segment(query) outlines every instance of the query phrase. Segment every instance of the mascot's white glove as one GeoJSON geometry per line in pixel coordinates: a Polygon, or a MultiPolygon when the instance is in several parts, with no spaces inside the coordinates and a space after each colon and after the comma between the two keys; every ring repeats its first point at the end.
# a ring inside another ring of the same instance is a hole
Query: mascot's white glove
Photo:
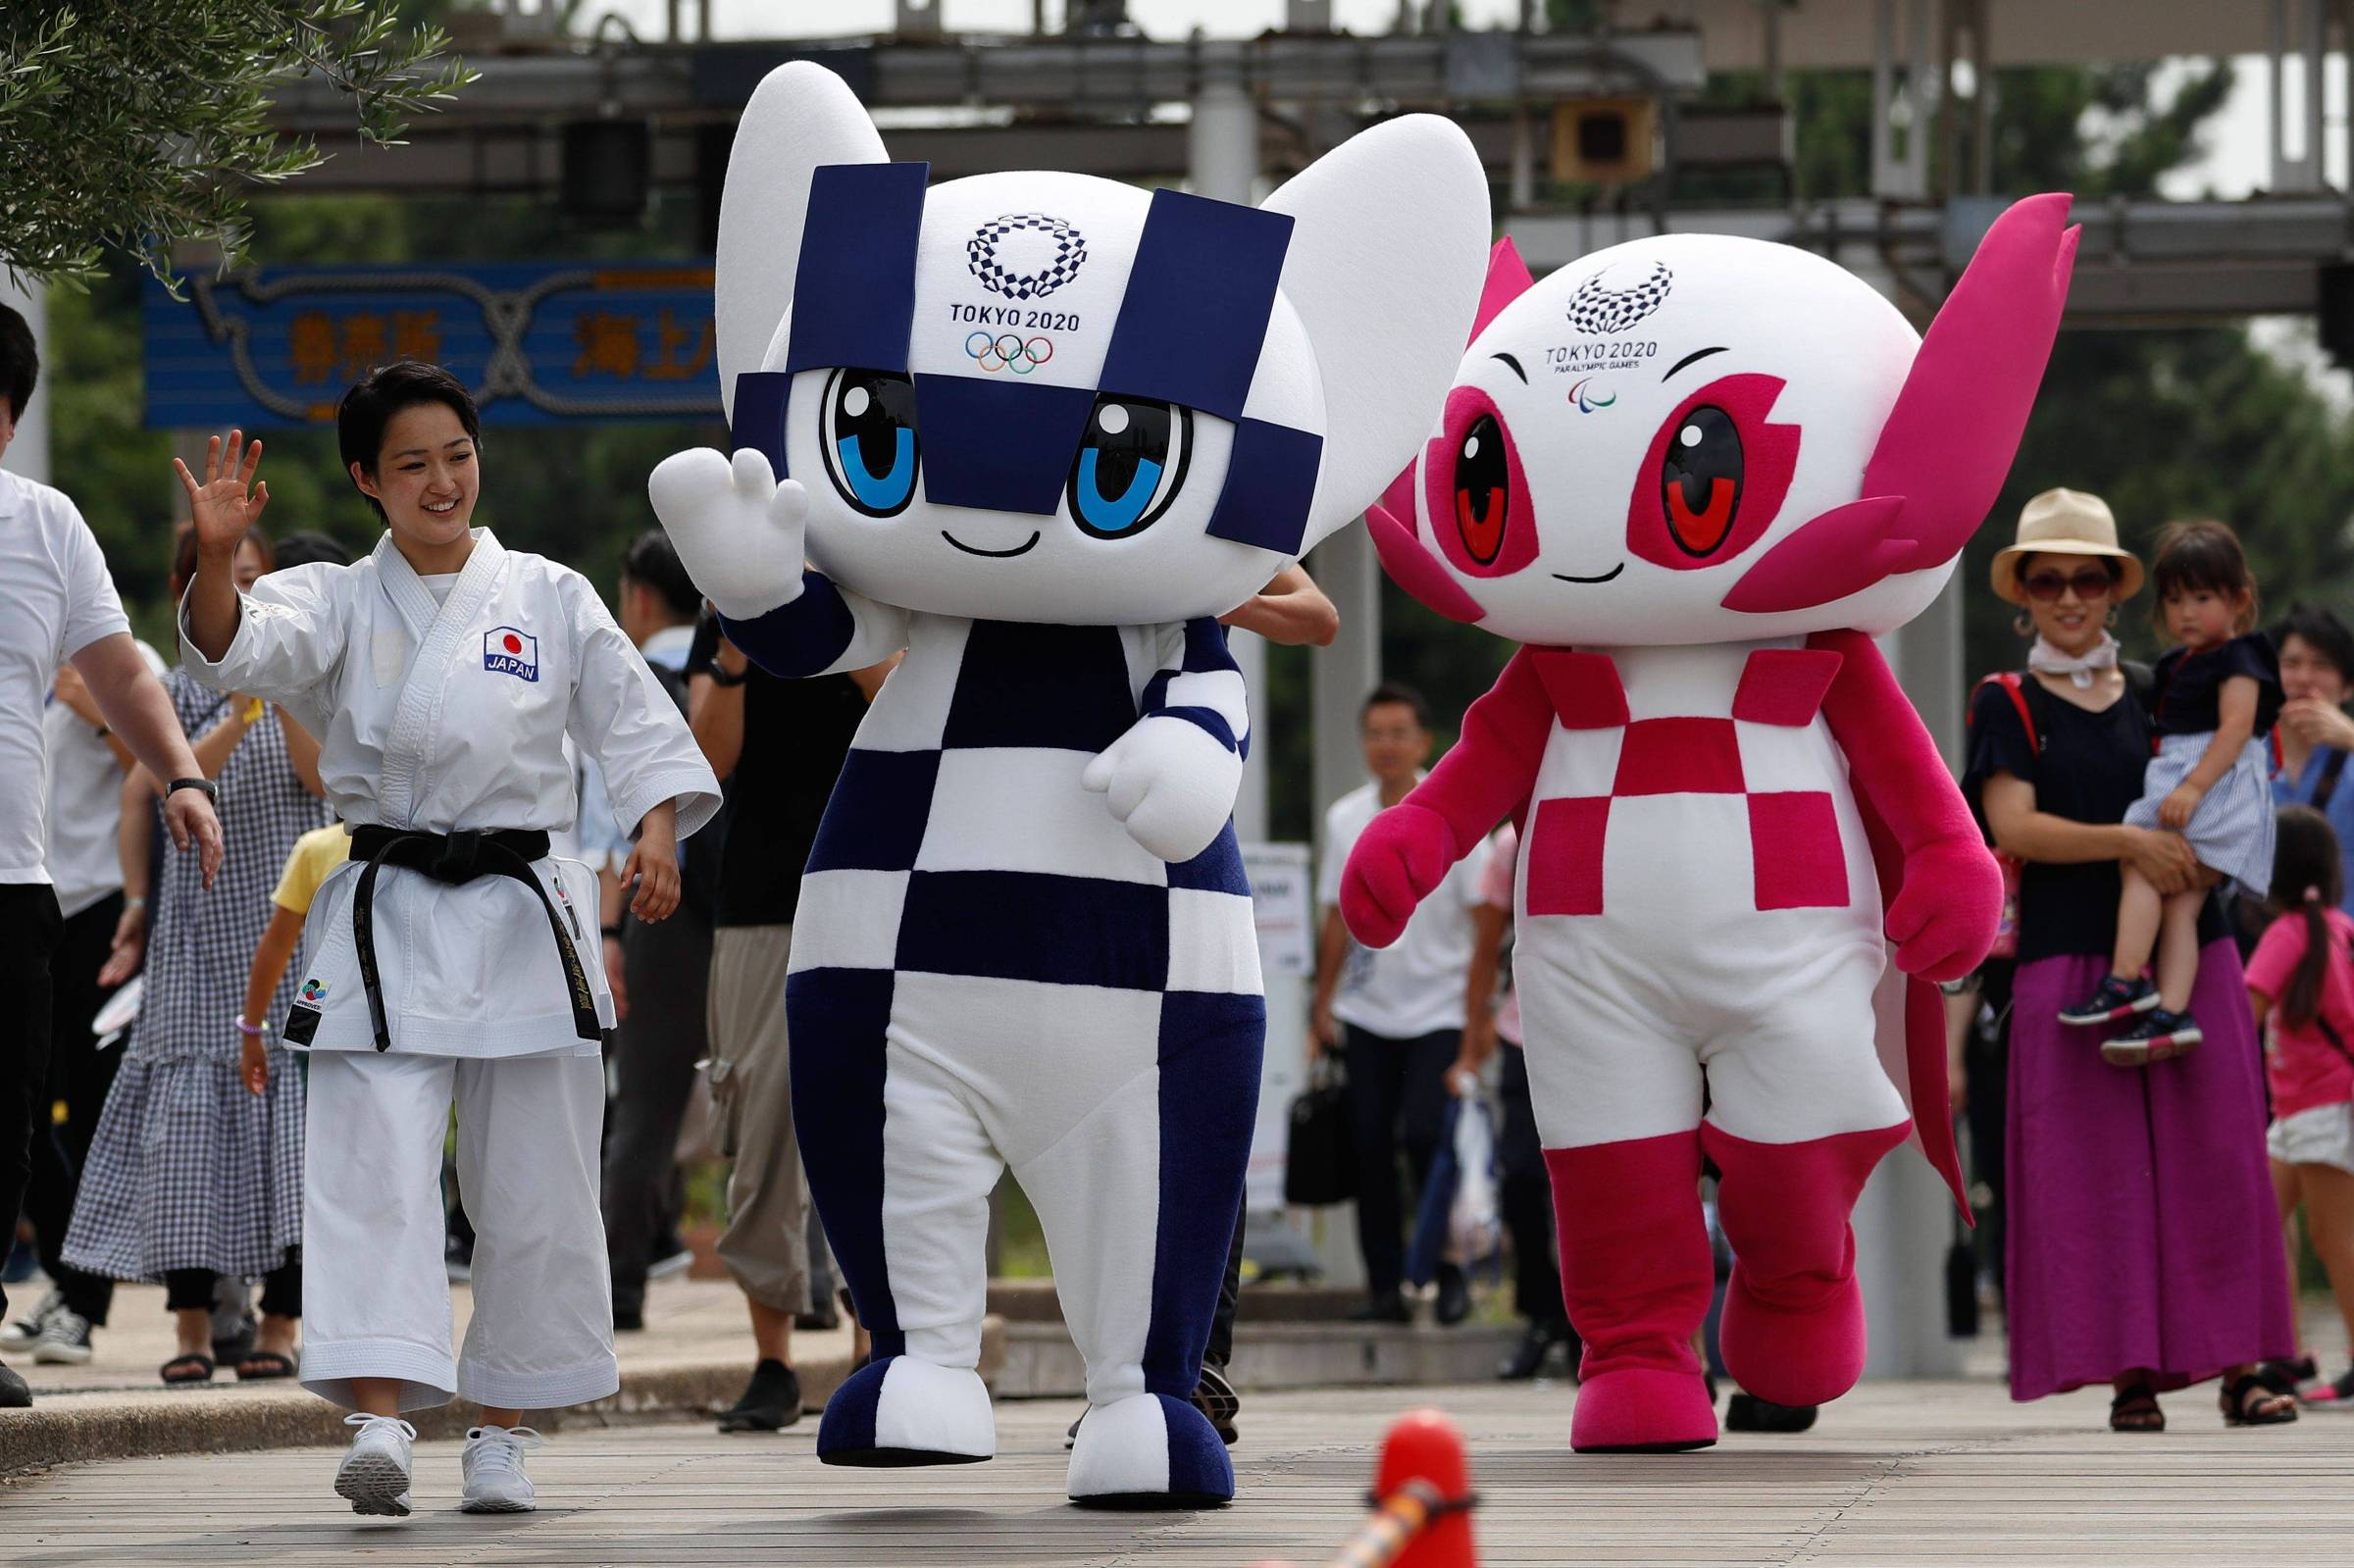
{"type": "Polygon", "coordinates": [[[1191,860],[1208,848],[1231,815],[1242,777],[1243,759],[1233,750],[1191,721],[1165,715],[1147,715],[1089,762],[1080,779],[1084,788],[1105,794],[1108,809],[1138,843],[1157,857],[1173,863],[1191,860]]]}
{"type": "Polygon", "coordinates": [[[723,616],[739,621],[754,619],[798,598],[802,585],[806,491],[796,481],[776,481],[764,454],[746,447],[732,458],[709,447],[672,454],[655,468],[648,481],[649,501],[691,577],[723,616]]]}

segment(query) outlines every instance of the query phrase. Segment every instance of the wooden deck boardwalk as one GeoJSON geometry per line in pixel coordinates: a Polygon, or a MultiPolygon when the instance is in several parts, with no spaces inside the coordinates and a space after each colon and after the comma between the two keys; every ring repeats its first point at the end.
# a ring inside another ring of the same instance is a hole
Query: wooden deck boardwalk
{"type": "Polygon", "coordinates": [[[775,1438],[721,1438],[705,1424],[567,1429],[532,1465],[543,1506],[533,1516],[458,1514],[456,1443],[420,1445],[416,1514],[406,1522],[356,1521],[329,1492],[335,1454],[322,1448],[74,1466],[0,1489],[0,1562],[46,1565],[449,1563],[523,1565],[1124,1565],[1240,1568],[1270,1556],[1315,1564],[1355,1526],[1380,1434],[1399,1408],[1422,1401],[1450,1410],[1470,1437],[1483,1565],[1936,1564],[2275,1565],[2354,1561],[2354,1416],[2313,1411],[2291,1428],[2226,1431],[2210,1386],[2167,1398],[2172,1431],[2152,1438],[2110,1435],[2095,1391],[2017,1407],[1990,1382],[1867,1384],[1802,1438],[1731,1437],[1712,1452],[1672,1457],[1573,1457],[1565,1445],[1573,1390],[1564,1385],[1296,1392],[1251,1398],[1237,1459],[1244,1494],[1234,1507],[1193,1515],[1101,1514],[1062,1501],[1064,1402],[1031,1401],[1000,1405],[1000,1455],[994,1464],[920,1471],[849,1471],[815,1464],[813,1420],[775,1438]]]}

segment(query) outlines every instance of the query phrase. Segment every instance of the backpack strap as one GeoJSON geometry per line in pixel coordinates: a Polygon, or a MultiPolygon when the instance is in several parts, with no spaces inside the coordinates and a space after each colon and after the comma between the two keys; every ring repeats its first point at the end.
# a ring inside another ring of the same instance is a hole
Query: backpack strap
{"type": "Polygon", "coordinates": [[[2042,741],[2030,703],[2026,694],[2024,679],[2017,672],[1996,672],[1981,679],[1976,689],[1981,690],[1989,684],[1999,685],[2009,697],[2018,714],[2031,750],[2040,755],[2042,741]]]}
{"type": "Polygon", "coordinates": [[[2324,767],[2311,803],[2313,809],[2326,813],[2347,765],[2348,755],[2345,751],[2331,749],[2325,758],[2324,767]]]}

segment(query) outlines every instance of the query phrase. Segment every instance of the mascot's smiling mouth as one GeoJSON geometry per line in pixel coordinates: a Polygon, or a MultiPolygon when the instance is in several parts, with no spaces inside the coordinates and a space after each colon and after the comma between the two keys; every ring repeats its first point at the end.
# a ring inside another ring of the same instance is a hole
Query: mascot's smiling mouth
{"type": "Polygon", "coordinates": [[[990,559],[1009,559],[1026,553],[1038,543],[1042,535],[1040,531],[1034,531],[1030,538],[1020,545],[1010,549],[1000,550],[983,549],[965,544],[944,529],[941,535],[954,547],[965,553],[990,559]]]}
{"type": "Polygon", "coordinates": [[[1580,577],[1557,573],[1553,575],[1557,580],[1571,583],[1582,584],[1596,584],[1609,582],[1618,577],[1623,571],[1625,563],[1623,560],[1608,572],[1598,576],[1580,577]]]}

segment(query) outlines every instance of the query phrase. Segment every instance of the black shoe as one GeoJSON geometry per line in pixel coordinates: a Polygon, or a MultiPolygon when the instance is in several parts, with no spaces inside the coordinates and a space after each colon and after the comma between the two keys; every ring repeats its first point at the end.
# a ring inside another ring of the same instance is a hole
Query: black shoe
{"type": "Polygon", "coordinates": [[[2203,1033],[2189,1012],[2174,1012],[2161,1007],[2152,1009],[2117,1035],[2102,1042],[2100,1053],[2105,1062],[2122,1068],[2145,1067],[2187,1054],[2203,1041],[2203,1033]]]}
{"type": "Polygon", "coordinates": [[[1219,1367],[1203,1364],[1198,1385],[1191,1397],[1194,1404],[1208,1420],[1224,1444],[1231,1446],[1237,1442],[1239,1434],[1234,1422],[1240,1406],[1240,1396],[1219,1367]]]}
{"type": "Polygon", "coordinates": [[[1500,1381],[1529,1381],[1538,1377],[1551,1357],[1554,1346],[1571,1342],[1567,1323],[1558,1320],[1531,1321],[1515,1351],[1498,1366],[1497,1376],[1500,1381]]]}
{"type": "Polygon", "coordinates": [[[2319,1381],[2319,1369],[2315,1358],[2309,1354],[2295,1360],[2277,1359],[2259,1364],[2256,1376],[2267,1389],[2277,1394],[2295,1396],[2301,1388],[2319,1381]]]}
{"type": "Polygon", "coordinates": [[[237,1318],[233,1331],[224,1332],[224,1320],[220,1314],[215,1315],[211,1350],[214,1361],[220,1365],[232,1365],[247,1358],[252,1352],[258,1333],[258,1319],[248,1311],[237,1318]]]}
{"type": "Polygon", "coordinates": [[[1398,1290],[1393,1289],[1385,1292],[1374,1294],[1365,1305],[1349,1314],[1348,1321],[1356,1323],[1376,1323],[1408,1324],[1412,1321],[1412,1312],[1398,1290]]]}
{"type": "Polygon", "coordinates": [[[613,1310],[613,1328],[616,1333],[635,1333],[643,1331],[644,1325],[642,1306],[617,1306],[613,1310]]]}
{"type": "Polygon", "coordinates": [[[2110,974],[2090,998],[2060,1009],[2058,1020],[2065,1025],[2083,1027],[2120,1022],[2160,1007],[2157,986],[2148,978],[2137,978],[2130,981],[2110,974]]]}
{"type": "Polygon", "coordinates": [[[1816,1423],[1818,1407],[1814,1405],[1782,1405],[1737,1391],[1727,1402],[1723,1425],[1727,1431],[1780,1434],[1796,1434],[1810,1430],[1816,1423]]]}
{"type": "Polygon", "coordinates": [[[784,1363],[770,1358],[759,1361],[745,1390],[734,1407],[718,1415],[718,1430],[723,1433],[773,1432],[797,1422],[802,1413],[802,1395],[796,1372],[784,1363]]]}
{"type": "Polygon", "coordinates": [[[1451,1327],[1458,1324],[1468,1316],[1472,1305],[1466,1279],[1459,1269],[1450,1267],[1440,1270],[1434,1312],[1435,1321],[1441,1326],[1451,1327]]]}
{"type": "Polygon", "coordinates": [[[0,1408],[29,1408],[33,1401],[29,1388],[21,1376],[4,1364],[0,1364],[0,1408]]]}

